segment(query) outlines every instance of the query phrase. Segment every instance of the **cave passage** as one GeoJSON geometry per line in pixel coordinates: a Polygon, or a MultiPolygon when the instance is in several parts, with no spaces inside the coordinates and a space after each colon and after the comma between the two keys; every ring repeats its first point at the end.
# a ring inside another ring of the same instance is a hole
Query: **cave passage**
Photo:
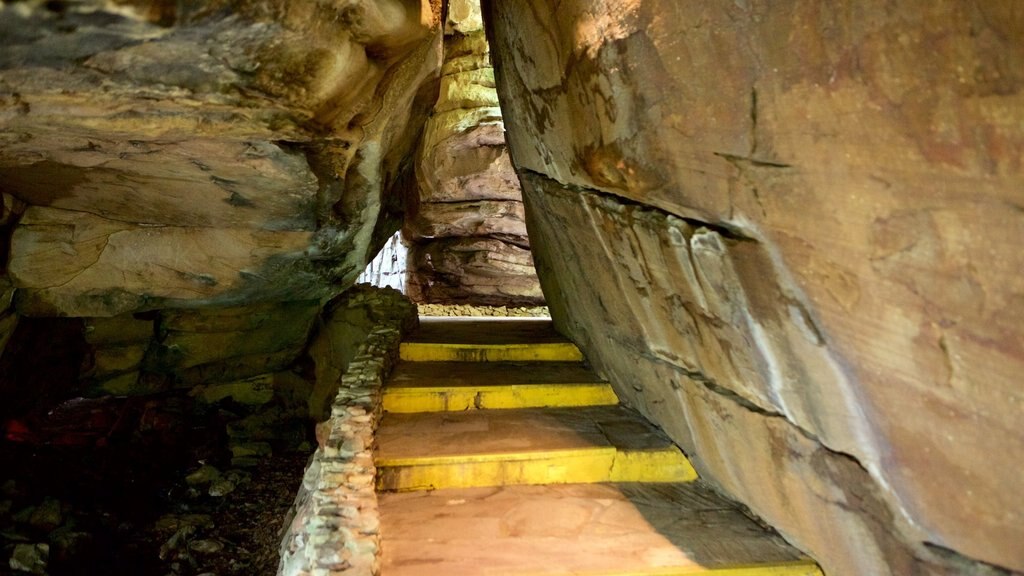
{"type": "Polygon", "coordinates": [[[681,570],[833,576],[1024,574],[1024,503],[1019,488],[1024,447],[1024,250],[1024,10],[1019,0],[880,0],[703,2],[696,0],[79,0],[3,0],[0,11],[0,574],[372,575],[455,573],[609,574],[681,570]]]}

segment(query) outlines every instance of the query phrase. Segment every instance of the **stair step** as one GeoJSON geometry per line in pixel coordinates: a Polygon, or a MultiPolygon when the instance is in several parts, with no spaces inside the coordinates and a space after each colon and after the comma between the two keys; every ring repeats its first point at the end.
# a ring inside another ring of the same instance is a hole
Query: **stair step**
{"type": "Polygon", "coordinates": [[[437,491],[381,494],[382,573],[386,576],[483,575],[528,576],[657,576],[705,574],[723,576],[822,576],[816,564],[743,514],[736,505],[722,498],[699,482],[658,484],[579,484],[450,489],[437,491]]]}
{"type": "Polygon", "coordinates": [[[506,362],[402,362],[396,368],[384,392],[383,405],[386,412],[405,413],[483,409],[500,409],[613,405],[619,402],[609,383],[603,381],[581,363],[561,362],[514,363],[506,362]]]}
{"type": "Polygon", "coordinates": [[[548,361],[577,362],[583,359],[580,350],[564,337],[556,332],[549,319],[510,319],[422,318],[419,329],[408,337],[400,346],[400,358],[405,361],[428,362],[496,362],[519,361],[548,361]]]}
{"type": "Polygon", "coordinates": [[[380,490],[416,490],[521,484],[604,482],[680,482],[696,479],[696,473],[682,452],[662,433],[636,412],[622,406],[592,406],[572,408],[534,408],[511,410],[385,414],[377,434],[377,485],[380,490]]]}

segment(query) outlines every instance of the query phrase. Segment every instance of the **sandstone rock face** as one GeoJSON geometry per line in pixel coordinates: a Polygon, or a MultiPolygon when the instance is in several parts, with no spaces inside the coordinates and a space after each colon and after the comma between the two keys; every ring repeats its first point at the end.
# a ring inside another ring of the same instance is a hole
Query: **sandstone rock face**
{"type": "Polygon", "coordinates": [[[418,197],[412,200],[402,233],[411,244],[408,292],[414,301],[492,305],[533,305],[544,301],[530,255],[520,188],[505,144],[503,123],[477,1],[459,0],[449,3],[440,93],[417,156],[418,197]]]}
{"type": "Polygon", "coordinates": [[[413,299],[429,302],[473,302],[482,305],[506,305],[542,301],[543,296],[534,271],[533,257],[529,250],[496,239],[480,238],[457,238],[437,241],[425,246],[415,246],[410,255],[410,269],[418,271],[410,274],[409,289],[413,299]],[[429,274],[422,272],[429,269],[429,274]]]}
{"type": "Polygon", "coordinates": [[[181,3],[154,0],[63,2],[28,1],[0,5],[0,191],[30,206],[13,233],[10,268],[21,313],[38,315],[111,316],[140,310],[329,297],[351,284],[390,231],[376,229],[394,183],[401,178],[401,160],[411,153],[434,95],[428,90],[441,65],[440,1],[338,0],[315,2],[213,0],[181,3]]]}
{"type": "Polygon", "coordinates": [[[1018,488],[1024,448],[1020,375],[1024,370],[1024,198],[1024,13],[1016,2],[841,2],[827,7],[812,1],[715,3],[661,0],[498,0],[484,2],[510,147],[523,184],[530,236],[553,317],[632,402],[661,425],[693,456],[701,474],[741,500],[820,561],[829,574],[995,573],[991,565],[1024,571],[1024,501],[1018,488]]]}
{"type": "Polygon", "coordinates": [[[304,351],[321,309],[319,300],[276,303],[265,303],[241,307],[194,310],[166,310],[137,317],[129,315],[85,319],[85,340],[90,346],[81,374],[86,395],[140,396],[169,390],[191,388],[201,384],[231,383],[284,370],[291,367],[304,351]]]}

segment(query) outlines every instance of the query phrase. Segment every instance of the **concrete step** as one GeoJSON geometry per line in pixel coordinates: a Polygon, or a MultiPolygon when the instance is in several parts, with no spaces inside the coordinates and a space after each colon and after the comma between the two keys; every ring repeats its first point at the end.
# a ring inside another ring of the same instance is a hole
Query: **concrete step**
{"type": "Polygon", "coordinates": [[[696,473],[682,452],[661,432],[633,410],[620,406],[592,406],[572,408],[538,408],[511,410],[480,410],[464,412],[435,412],[404,414],[386,413],[377,432],[377,485],[379,490],[427,490],[462,487],[599,482],[681,482],[696,479],[696,473]]]}
{"type": "Polygon", "coordinates": [[[491,575],[516,576],[657,576],[706,574],[724,576],[822,576],[816,565],[775,535],[745,516],[736,505],[724,499],[699,482],[672,484],[580,484],[437,490],[432,492],[381,493],[382,576],[472,576],[491,575]]]}
{"type": "Polygon", "coordinates": [[[396,368],[384,391],[383,404],[385,411],[395,413],[406,413],[484,409],[501,409],[611,405],[618,404],[618,398],[608,383],[604,382],[580,362],[402,362],[396,368]]]}
{"type": "Polygon", "coordinates": [[[545,361],[574,362],[582,361],[582,355],[577,347],[555,331],[550,321],[546,319],[515,319],[421,318],[420,328],[406,339],[400,346],[400,358],[405,361],[430,362],[490,362],[545,361]]]}

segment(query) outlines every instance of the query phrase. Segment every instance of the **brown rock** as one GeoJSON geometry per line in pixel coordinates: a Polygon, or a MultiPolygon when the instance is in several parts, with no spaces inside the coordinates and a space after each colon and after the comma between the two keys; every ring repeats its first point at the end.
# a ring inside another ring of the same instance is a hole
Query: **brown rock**
{"type": "Polygon", "coordinates": [[[0,55],[0,175],[4,195],[32,205],[16,227],[10,261],[21,313],[39,315],[105,316],[156,308],[236,305],[256,301],[329,297],[352,283],[375,248],[374,231],[400,172],[399,164],[413,149],[427,112],[419,92],[440,70],[441,27],[437,0],[412,6],[398,0],[357,0],[346,4],[212,0],[185,5],[141,0],[113,5],[93,2],[62,4],[59,17],[42,1],[0,11],[4,49],[0,55]]]}
{"type": "Polygon", "coordinates": [[[393,324],[397,318],[405,331],[414,329],[418,322],[415,306],[405,296],[394,290],[376,288],[365,285],[356,285],[327,305],[317,331],[309,343],[308,354],[314,365],[315,383],[308,400],[309,417],[315,421],[322,421],[329,416],[331,405],[343,384],[342,377],[371,332],[383,324],[393,324]]]}
{"type": "Polygon", "coordinates": [[[472,68],[460,71],[455,71],[449,68],[452,72],[443,76],[441,82],[439,98],[434,110],[438,114],[454,110],[462,110],[485,107],[495,107],[499,106],[497,94],[495,90],[493,71],[489,66],[482,68],[472,68]]]}
{"type": "Polygon", "coordinates": [[[165,387],[159,379],[142,378],[140,371],[126,372],[97,376],[89,380],[89,386],[86,390],[86,396],[94,397],[111,395],[116,396],[144,396],[164,391],[165,387]]]}
{"type": "Polygon", "coordinates": [[[528,246],[524,207],[521,201],[492,201],[482,200],[473,202],[431,203],[421,204],[415,216],[407,222],[403,231],[406,238],[415,241],[454,237],[491,237],[522,246],[528,246]]]}
{"type": "Polygon", "coordinates": [[[475,200],[522,200],[518,182],[504,143],[504,131],[499,111],[495,108],[476,108],[470,111],[460,109],[437,115],[427,123],[418,171],[421,202],[455,202],[475,200]]]}
{"type": "Polygon", "coordinates": [[[287,369],[294,363],[301,352],[301,348],[290,348],[281,351],[223,358],[219,358],[207,363],[179,370],[172,364],[170,368],[163,368],[157,367],[157,372],[171,373],[184,387],[190,387],[198,384],[233,381],[248,378],[270,372],[275,372],[287,369]]]}
{"type": "Polygon", "coordinates": [[[482,30],[483,24],[480,7],[480,3],[476,0],[449,0],[446,25],[446,33],[458,32],[464,34],[475,32],[482,30]]]}
{"type": "Polygon", "coordinates": [[[520,249],[528,246],[519,185],[505,144],[504,129],[483,33],[475,23],[472,2],[456,2],[449,6],[449,34],[445,41],[445,63],[442,69],[441,93],[426,127],[417,160],[418,202],[414,202],[404,229],[405,238],[414,243],[409,256],[408,292],[416,302],[465,302],[487,305],[543,303],[543,298],[527,251],[520,249]]]}
{"type": "Polygon", "coordinates": [[[319,301],[287,301],[283,302],[264,303],[237,307],[191,310],[169,310],[162,313],[159,325],[161,331],[207,333],[243,332],[257,330],[272,332],[279,326],[296,321],[306,326],[320,309],[319,301]]]}
{"type": "Polygon", "coordinates": [[[716,4],[659,0],[578,2],[485,1],[509,140],[526,187],[527,219],[552,314],[594,362],[616,376],[621,391],[692,449],[705,477],[724,486],[838,575],[984,571],[981,561],[1024,571],[1024,501],[1017,496],[1017,461],[1024,456],[1016,375],[1024,369],[1024,254],[1016,247],[1024,231],[1019,192],[1024,186],[1024,44],[1019,43],[1022,13],[1001,1],[984,7],[956,2],[848,3],[825,10],[816,2],[716,4]],[[741,433],[721,433],[736,411],[696,398],[709,389],[746,411],[741,433]],[[667,380],[634,374],[661,366],[687,374],[701,386],[670,387],[667,380]],[[771,462],[749,448],[750,442],[776,456],[771,462]],[[778,477],[780,468],[800,475],[800,483],[778,477]],[[824,455],[821,465],[806,466],[811,452],[824,455]],[[794,430],[808,445],[794,450],[794,430]]]}
{"type": "Polygon", "coordinates": [[[154,336],[154,326],[152,320],[137,319],[129,315],[106,318],[85,318],[85,338],[87,342],[96,346],[132,344],[147,342],[154,336]]]}
{"type": "Polygon", "coordinates": [[[280,232],[244,229],[148,227],[110,220],[84,213],[31,206],[22,218],[12,238],[12,256],[9,269],[16,286],[29,294],[23,298],[19,292],[19,310],[27,314],[65,314],[87,316],[116,315],[147,307],[159,302],[167,304],[199,298],[212,300],[227,290],[238,293],[276,290],[266,285],[266,277],[282,272],[273,270],[268,259],[275,258],[294,261],[301,259],[311,240],[310,232],[280,232]]]}
{"type": "Polygon", "coordinates": [[[486,68],[491,69],[489,50],[485,35],[481,33],[471,33],[467,34],[458,34],[446,35],[444,46],[445,51],[442,72],[443,76],[454,74],[461,72],[486,68]]]}
{"type": "MultiPolygon", "coordinates": [[[[318,302],[295,302],[272,305],[256,305],[249,315],[244,308],[207,311],[173,312],[166,314],[166,322],[161,323],[163,338],[147,359],[147,364],[158,371],[177,371],[242,357],[276,354],[290,355],[294,359],[303,350],[320,308],[318,302]]],[[[278,366],[266,373],[282,368],[278,366]]]]}
{"type": "Polygon", "coordinates": [[[458,302],[479,305],[536,305],[543,302],[543,295],[533,270],[533,260],[530,251],[498,240],[463,238],[443,240],[420,246],[414,246],[409,255],[415,271],[410,273],[407,288],[413,301],[431,303],[449,303],[458,302]]]}
{"type": "Polygon", "coordinates": [[[316,424],[315,429],[315,435],[319,448],[321,449],[325,448],[330,436],[332,428],[332,420],[328,420],[316,424]]]}
{"type": "Polygon", "coordinates": [[[142,344],[123,346],[104,347],[94,350],[92,357],[92,364],[87,372],[82,375],[101,378],[130,371],[137,371],[146,352],[149,347],[149,341],[142,344]]]}

